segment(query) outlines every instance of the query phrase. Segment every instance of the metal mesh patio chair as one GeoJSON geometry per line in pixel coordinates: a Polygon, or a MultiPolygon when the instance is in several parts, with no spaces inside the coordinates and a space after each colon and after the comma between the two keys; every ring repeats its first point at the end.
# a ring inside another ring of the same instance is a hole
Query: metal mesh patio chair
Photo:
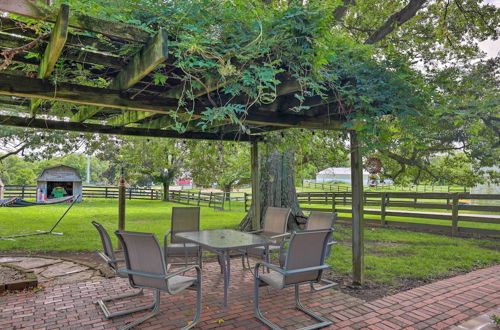
{"type": "MultiPolygon", "coordinates": [[[[127,277],[127,275],[119,272],[119,263],[125,264],[124,258],[117,258],[116,254],[124,251],[120,250],[114,250],[112,244],[110,237],[104,227],[96,221],[92,221],[92,223],[99,233],[103,247],[103,251],[97,253],[107,264],[115,274],[121,277],[127,277]]],[[[104,314],[107,319],[116,317],[152,308],[152,306],[141,307],[113,313],[110,312],[105,303],[110,301],[132,297],[142,294],[144,290],[140,289],[139,291],[118,296],[100,299],[94,302],[101,307],[104,314]]]]}
{"type": "MultiPolygon", "coordinates": [[[[337,214],[335,213],[311,212],[308,219],[305,230],[318,230],[325,229],[334,228],[335,223],[337,214]]],[[[332,287],[338,285],[336,282],[322,278],[321,280],[322,286],[316,287],[315,288],[314,283],[311,283],[311,291],[319,291],[327,289],[332,287]]],[[[325,258],[328,259],[331,254],[333,245],[337,244],[337,242],[333,240],[333,235],[328,243],[329,249],[328,247],[327,252],[325,258]]],[[[280,262],[281,260],[281,254],[280,256],[280,262]]]]}
{"type": "MultiPolygon", "coordinates": [[[[280,244],[284,238],[290,235],[287,231],[288,220],[292,210],[289,208],[267,207],[263,221],[263,229],[249,232],[251,233],[264,236],[271,240],[274,244],[269,245],[269,252],[281,249],[280,248],[280,244]]],[[[254,247],[246,250],[246,255],[248,267],[250,268],[248,257],[249,256],[260,258],[268,261],[268,257],[265,253],[265,247],[254,247]]]]}
{"type": "Polygon", "coordinates": [[[195,326],[200,320],[201,308],[201,268],[197,265],[191,265],[173,272],[167,272],[165,260],[159,242],[153,233],[143,233],[124,231],[116,231],[115,233],[123,246],[125,255],[126,269],[120,269],[120,272],[127,274],[132,287],[148,289],[154,290],[154,300],[152,312],[136,320],[122,328],[122,330],[129,329],[158,314],[160,306],[160,292],[163,291],[172,294],[177,294],[189,288],[197,290],[196,311],[193,321],[182,329],[189,329],[195,326]],[[197,276],[193,277],[184,276],[185,273],[192,270],[196,270],[197,276]]]}
{"type": "Polygon", "coordinates": [[[164,236],[164,253],[167,265],[173,265],[178,264],[182,265],[191,264],[196,264],[196,262],[188,262],[188,258],[192,257],[196,257],[198,266],[202,267],[202,252],[199,245],[187,242],[181,238],[175,236],[177,233],[191,231],[200,231],[200,207],[172,207],[171,228],[164,236]],[[184,263],[169,263],[168,260],[171,257],[184,257],[184,263]]]}
{"type": "Polygon", "coordinates": [[[257,263],[254,269],[255,273],[254,290],[254,309],[256,317],[262,322],[273,329],[280,329],[277,325],[266,319],[262,314],[259,307],[259,288],[262,284],[270,286],[278,290],[291,286],[295,286],[295,305],[297,309],[307,314],[319,322],[315,324],[301,329],[316,329],[328,326],[333,323],[329,320],[320,316],[303,307],[300,301],[300,297],[299,284],[319,283],[321,280],[323,270],[332,267],[324,263],[328,249],[328,243],[332,234],[333,230],[332,228],[324,230],[317,230],[298,232],[292,234],[287,247],[287,255],[284,266],[280,267],[263,261],[257,263]],[[258,273],[261,267],[267,268],[271,272],[258,273]]]}

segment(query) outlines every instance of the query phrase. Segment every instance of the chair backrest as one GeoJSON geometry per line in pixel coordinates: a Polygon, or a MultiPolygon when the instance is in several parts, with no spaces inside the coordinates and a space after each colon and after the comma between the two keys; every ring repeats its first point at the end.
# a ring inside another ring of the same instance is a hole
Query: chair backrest
{"type": "MultiPolygon", "coordinates": [[[[297,232],[293,232],[289,242],[287,254],[284,266],[284,270],[294,270],[312,267],[320,266],[324,264],[325,259],[328,248],[328,243],[334,229],[330,228],[328,229],[297,232]]],[[[310,281],[319,281],[321,277],[322,271],[309,271],[297,274],[285,276],[285,285],[294,284],[310,281]]]]}
{"type": "Polygon", "coordinates": [[[336,213],[311,212],[311,213],[308,219],[305,230],[316,230],[333,228],[336,220],[336,213]]]}
{"type": "Polygon", "coordinates": [[[280,234],[287,232],[287,225],[291,210],[290,208],[267,207],[264,217],[263,226],[263,230],[264,232],[280,234]]]}
{"type": "Polygon", "coordinates": [[[185,243],[186,241],[181,238],[175,236],[176,233],[191,231],[200,231],[200,207],[172,207],[171,228],[171,237],[170,239],[171,243],[185,243]]]}
{"type": "MultiPolygon", "coordinates": [[[[121,243],[124,250],[126,266],[127,269],[132,271],[164,275],[166,274],[166,268],[162,252],[158,241],[154,234],[150,233],[143,233],[117,230],[115,233],[121,243]]],[[[157,279],[145,276],[128,274],[128,276],[131,286],[136,287],[142,287],[166,289],[166,281],[163,279],[157,279]]]]}
{"type": "MultiPolygon", "coordinates": [[[[116,259],[114,251],[110,237],[108,233],[104,227],[99,223],[95,221],[92,221],[92,223],[97,230],[99,234],[103,247],[103,254],[110,260],[114,260],[116,259]]],[[[115,262],[108,262],[109,266],[112,267],[115,271],[117,270],[117,266],[115,262]]]]}

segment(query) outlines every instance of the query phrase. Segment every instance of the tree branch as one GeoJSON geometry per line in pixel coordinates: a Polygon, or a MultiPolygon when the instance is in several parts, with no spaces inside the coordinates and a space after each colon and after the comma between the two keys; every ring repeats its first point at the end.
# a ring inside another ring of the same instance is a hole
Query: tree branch
{"type": "Polygon", "coordinates": [[[342,0],[343,4],[339,6],[333,11],[333,15],[336,21],[341,21],[347,12],[349,6],[351,5],[355,5],[355,0],[342,0]]]}
{"type": "Polygon", "coordinates": [[[0,162],[9,157],[10,156],[16,155],[23,151],[26,147],[26,145],[24,145],[19,148],[13,151],[12,151],[0,156],[0,162]]]}
{"type": "Polygon", "coordinates": [[[374,44],[383,39],[394,30],[395,27],[400,26],[413,17],[417,14],[417,13],[428,0],[410,0],[407,6],[406,6],[398,12],[394,14],[379,28],[365,41],[365,44],[374,44]]]}

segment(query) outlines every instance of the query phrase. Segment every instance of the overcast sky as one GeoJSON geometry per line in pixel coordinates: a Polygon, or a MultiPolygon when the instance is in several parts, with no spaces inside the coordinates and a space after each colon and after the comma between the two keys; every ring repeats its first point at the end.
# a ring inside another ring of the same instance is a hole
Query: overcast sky
{"type": "MultiPolygon", "coordinates": [[[[486,52],[488,57],[494,57],[498,55],[499,55],[500,49],[500,40],[486,40],[486,41],[479,43],[480,48],[484,51],[486,52]]],[[[495,5],[496,7],[500,7],[500,0],[486,0],[485,3],[487,3],[495,5]]]]}

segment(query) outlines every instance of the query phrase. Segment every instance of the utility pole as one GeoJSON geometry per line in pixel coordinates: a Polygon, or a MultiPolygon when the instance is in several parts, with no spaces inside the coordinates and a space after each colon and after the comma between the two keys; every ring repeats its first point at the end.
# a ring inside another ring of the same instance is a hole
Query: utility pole
{"type": "Polygon", "coordinates": [[[86,182],[88,186],[90,183],[90,159],[91,159],[90,155],[87,155],[86,158],[87,158],[86,175],[86,182]]]}

